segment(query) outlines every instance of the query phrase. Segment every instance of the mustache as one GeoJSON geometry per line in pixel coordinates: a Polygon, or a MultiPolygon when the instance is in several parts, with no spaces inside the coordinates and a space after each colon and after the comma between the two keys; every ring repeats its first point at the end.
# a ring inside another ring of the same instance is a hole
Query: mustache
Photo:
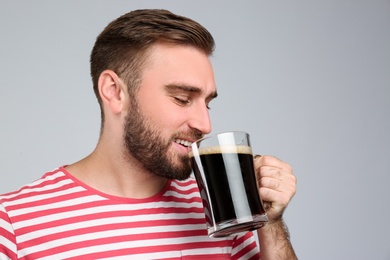
{"type": "Polygon", "coordinates": [[[181,132],[177,133],[174,135],[174,139],[182,138],[183,139],[187,139],[196,140],[200,139],[204,137],[204,135],[201,131],[194,129],[191,130],[186,132],[181,132]]]}

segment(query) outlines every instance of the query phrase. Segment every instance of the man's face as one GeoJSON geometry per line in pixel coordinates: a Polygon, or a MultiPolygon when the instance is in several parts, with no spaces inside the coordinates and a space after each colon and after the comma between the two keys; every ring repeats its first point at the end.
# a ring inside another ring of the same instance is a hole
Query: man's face
{"type": "Polygon", "coordinates": [[[153,47],[147,68],[145,69],[140,87],[135,97],[130,97],[130,104],[128,113],[125,120],[124,139],[128,153],[137,160],[149,171],[165,178],[182,180],[188,178],[191,172],[191,165],[188,157],[189,145],[211,131],[211,125],[208,110],[208,106],[211,100],[216,97],[216,90],[211,63],[206,55],[194,48],[190,47],[159,44],[153,47]]]}

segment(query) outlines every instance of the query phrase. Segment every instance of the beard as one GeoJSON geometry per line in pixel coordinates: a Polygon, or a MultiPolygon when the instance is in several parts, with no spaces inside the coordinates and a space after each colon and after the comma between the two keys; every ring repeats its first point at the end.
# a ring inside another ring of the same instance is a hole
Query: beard
{"type": "Polygon", "coordinates": [[[192,173],[191,163],[188,155],[176,154],[173,149],[171,151],[170,149],[175,139],[181,137],[181,138],[188,137],[196,139],[200,139],[203,135],[200,131],[194,130],[184,133],[177,133],[169,138],[163,138],[158,128],[151,123],[148,118],[142,115],[139,108],[136,100],[132,100],[130,109],[125,119],[124,128],[124,142],[127,153],[140,162],[144,168],[155,175],[169,179],[186,180],[192,173]]]}

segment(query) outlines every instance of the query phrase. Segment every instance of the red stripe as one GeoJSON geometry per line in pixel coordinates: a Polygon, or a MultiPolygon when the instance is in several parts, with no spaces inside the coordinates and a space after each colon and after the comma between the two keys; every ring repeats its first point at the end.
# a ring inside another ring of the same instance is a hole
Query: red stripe
{"type": "MultiPolygon", "coordinates": [[[[232,259],[238,259],[246,254],[252,250],[257,247],[257,244],[253,237],[254,236],[252,232],[248,232],[243,235],[244,236],[235,237],[233,241],[233,247],[241,245],[241,244],[245,243],[246,240],[252,241],[250,244],[245,247],[241,249],[236,253],[232,256],[232,259]]],[[[254,259],[260,259],[260,255],[256,254],[254,257],[254,259]]]]}
{"type": "Polygon", "coordinates": [[[166,260],[192,260],[197,259],[202,260],[206,259],[207,260],[231,260],[230,253],[224,253],[226,254],[220,253],[216,253],[211,255],[210,254],[206,255],[205,254],[189,255],[182,255],[178,257],[174,257],[164,258],[166,260]]]}
{"type": "MultiPolygon", "coordinates": [[[[103,200],[90,202],[74,205],[57,208],[50,207],[49,203],[50,204],[58,202],[62,202],[88,196],[90,192],[86,191],[82,191],[51,198],[43,199],[39,201],[31,202],[22,204],[15,206],[7,206],[7,210],[11,212],[14,209],[21,209],[31,207],[35,207],[44,205],[48,205],[47,209],[21,214],[12,218],[14,223],[28,219],[32,219],[43,216],[47,216],[53,214],[75,211],[83,209],[91,208],[95,208],[101,206],[105,206],[122,205],[124,204],[119,202],[115,203],[111,200],[103,200]]],[[[170,196],[160,201],[161,202],[168,202],[174,204],[175,202],[180,203],[201,203],[201,201],[198,197],[187,199],[170,196]]],[[[150,214],[150,209],[144,209],[142,210],[133,210],[134,214],[150,214]]],[[[196,207],[192,207],[186,211],[191,212],[202,213],[201,209],[196,207]]],[[[171,207],[171,212],[170,210],[164,211],[164,208],[161,209],[163,213],[172,212],[178,208],[171,207]]],[[[182,208],[180,208],[185,211],[187,209],[182,208]]]]}
{"type": "MultiPolygon", "coordinates": [[[[180,229],[182,225],[205,224],[205,218],[192,218],[187,215],[191,213],[204,215],[201,199],[198,195],[198,190],[195,180],[191,179],[186,181],[169,181],[167,186],[158,194],[150,198],[144,199],[129,199],[112,196],[96,191],[75,179],[64,169],[60,169],[44,175],[41,183],[37,182],[29,186],[22,187],[19,191],[8,194],[11,198],[0,200],[8,203],[7,209],[10,213],[11,221],[6,213],[0,212],[0,217],[11,223],[17,223],[25,220],[27,226],[15,230],[16,235],[26,235],[28,241],[18,244],[19,251],[48,242],[56,243],[58,239],[71,238],[72,244],[61,244],[52,248],[47,247],[46,250],[34,253],[21,259],[34,259],[90,246],[108,245],[122,242],[145,241],[143,246],[136,248],[125,248],[99,253],[93,252],[86,254],[84,258],[91,259],[99,257],[126,256],[138,253],[170,252],[194,249],[228,247],[232,247],[236,257],[242,256],[253,249],[257,242],[253,242],[239,251],[233,247],[239,248],[246,239],[254,240],[250,236],[240,237],[233,242],[229,239],[225,240],[211,240],[204,242],[194,242],[184,243],[179,239],[196,236],[207,237],[207,231],[203,228],[187,231],[183,230],[158,232],[158,226],[172,227],[172,229],[180,229]],[[120,223],[116,223],[114,218],[144,215],[150,215],[175,213],[178,217],[182,216],[186,219],[148,220],[120,223]],[[34,231],[57,227],[77,223],[81,223],[73,230],[68,230],[58,233],[49,233],[38,237],[34,231]],[[128,235],[117,235],[114,230],[118,230],[149,227],[157,231],[141,234],[135,234],[130,230],[128,235]],[[95,196],[92,201],[64,207],[53,207],[54,203],[77,199],[81,202],[91,195],[95,196]],[[94,209],[106,206],[112,208],[118,206],[119,210],[81,215],[80,210],[94,209]],[[173,244],[162,246],[158,240],[152,245],[147,245],[147,240],[156,239],[167,239],[175,238],[173,244]],[[94,239],[94,232],[114,231],[115,236],[94,239]],[[12,216],[19,209],[31,209],[38,206],[42,206],[43,210],[29,212],[16,216],[12,216]],[[51,221],[49,215],[64,213],[68,217],[57,220],[51,221]],[[42,196],[43,198],[30,202],[19,204],[23,198],[33,198],[33,196],[42,196]],[[45,216],[49,217],[44,223],[33,225],[35,218],[45,216]],[[103,225],[93,224],[100,219],[106,219],[113,218],[111,223],[103,225]],[[87,234],[90,240],[76,241],[71,237],[87,234]],[[178,203],[196,203],[194,207],[182,208],[178,203]],[[68,189],[75,188],[84,188],[84,191],[72,192],[68,189]],[[195,198],[181,198],[180,194],[185,197],[196,192],[195,198]],[[71,181],[71,183],[58,186],[58,181],[71,181]],[[134,205],[138,205],[143,208],[132,210],[134,205]],[[67,193],[66,194],[53,196],[55,192],[67,193]],[[54,174],[62,171],[63,175],[59,174],[52,180],[54,174]],[[86,221],[91,221],[88,227],[82,224],[86,221]],[[161,207],[157,208],[156,202],[161,203],[161,207]],[[98,195],[102,200],[94,201],[98,195]],[[37,191],[42,188],[50,190],[37,191]],[[53,185],[50,189],[47,185],[53,185]],[[21,190],[26,194],[20,194],[21,190]]],[[[0,229],[1,234],[15,243],[15,236],[9,232],[0,229]]],[[[212,256],[212,259],[226,257],[227,255],[218,253],[212,256]]],[[[205,252],[196,257],[200,259],[211,257],[205,252]]],[[[77,255],[78,259],[83,256],[77,255]]],[[[16,258],[13,252],[12,257],[16,258]]]]}
{"type": "Polygon", "coordinates": [[[259,253],[258,251],[255,255],[248,259],[249,260],[257,260],[261,259],[260,251],[259,253]]]}
{"type": "Polygon", "coordinates": [[[253,233],[252,232],[248,232],[240,236],[236,236],[233,242],[236,244],[239,244],[237,245],[244,243],[244,241],[253,237],[253,233]]]}
{"type": "Polygon", "coordinates": [[[183,198],[171,196],[165,196],[161,198],[161,202],[178,202],[178,203],[182,202],[189,203],[197,202],[198,203],[202,203],[202,202],[201,198],[197,197],[194,197],[190,199],[188,198],[183,198]]]}
{"type": "Polygon", "coordinates": [[[62,202],[66,200],[74,199],[89,195],[89,191],[85,191],[73,192],[68,194],[58,195],[55,196],[51,193],[62,192],[62,193],[71,188],[74,188],[74,184],[72,183],[54,189],[42,191],[33,191],[27,194],[23,194],[12,200],[17,204],[12,204],[11,200],[8,200],[9,205],[6,206],[8,211],[23,209],[30,207],[45,205],[52,203],[58,202],[62,202]],[[28,198],[34,196],[41,196],[49,194],[51,196],[41,198],[41,199],[28,202],[20,203],[16,200],[28,198]]]}
{"type": "MultiPolygon", "coordinates": [[[[110,251],[93,253],[79,256],[70,258],[68,258],[69,260],[74,259],[80,259],[80,257],[86,259],[93,259],[109,257],[122,256],[128,256],[137,254],[154,253],[159,253],[173,251],[180,251],[188,249],[198,249],[202,248],[204,249],[214,247],[223,247],[230,246],[230,241],[224,241],[222,242],[198,242],[182,244],[175,244],[163,246],[149,246],[134,248],[126,248],[118,250],[112,250],[110,251]]],[[[229,252],[225,254],[218,254],[225,257],[230,256],[229,252]]],[[[212,259],[222,259],[220,258],[215,258],[215,254],[212,259]]],[[[196,256],[196,258],[203,259],[196,256]]],[[[182,257],[178,259],[183,259],[182,257]]]]}
{"type": "MultiPolygon", "coordinates": [[[[31,230],[36,230],[49,228],[64,225],[83,222],[85,221],[101,219],[110,218],[114,218],[120,216],[125,216],[148,215],[156,215],[155,209],[139,209],[141,210],[121,211],[100,212],[96,213],[83,215],[79,215],[71,217],[43,223],[28,227],[23,227],[16,230],[15,231],[18,235],[22,235],[26,233],[31,232],[31,230]]],[[[203,210],[199,208],[171,208],[160,208],[158,213],[164,214],[173,213],[178,214],[199,213],[203,213],[203,210]]],[[[70,212],[66,210],[62,209],[60,210],[64,212],[70,212]]],[[[48,210],[52,213],[57,210],[48,210]]],[[[21,220],[28,219],[30,218],[18,219],[21,220]]],[[[94,204],[93,202],[89,204],[94,204]]],[[[36,214],[35,212],[31,214],[36,214]]]]}
{"type": "MultiPolygon", "coordinates": [[[[12,259],[16,259],[16,253],[12,251],[4,245],[1,241],[4,241],[4,239],[9,240],[11,243],[16,244],[16,240],[15,235],[10,232],[7,230],[1,227],[0,226],[0,253],[2,253],[6,255],[12,259]]],[[[5,222],[10,223],[10,221],[7,214],[5,212],[1,211],[0,212],[0,219],[4,220],[5,222]]]]}
{"type": "MultiPolygon", "coordinates": [[[[246,254],[252,250],[257,247],[256,242],[254,241],[248,245],[232,256],[232,259],[239,259],[246,254]]],[[[259,259],[259,256],[261,255],[256,255],[250,258],[251,259],[259,259]]]]}
{"type": "Polygon", "coordinates": [[[12,251],[6,247],[2,244],[0,242],[0,253],[3,253],[4,254],[11,259],[17,259],[17,257],[16,253],[12,251]]]}
{"type": "MultiPolygon", "coordinates": [[[[222,247],[231,245],[231,241],[225,241],[217,241],[195,242],[175,244],[150,246],[146,245],[142,247],[130,248],[125,248],[117,250],[111,250],[103,252],[98,252],[85,255],[79,255],[73,259],[96,259],[96,257],[110,257],[143,253],[148,253],[174,251],[179,251],[183,250],[201,248],[222,247]]],[[[79,248],[85,248],[91,246],[96,246],[129,241],[134,241],[146,239],[149,234],[141,234],[139,235],[131,235],[114,237],[102,238],[91,240],[78,241],[73,243],[52,248],[31,254],[25,257],[29,259],[36,259],[44,256],[57,254],[73,250],[79,248]]],[[[173,238],[176,237],[190,237],[198,234],[198,232],[190,231],[182,231],[180,232],[169,232],[166,234],[162,232],[157,234],[164,238],[168,235],[173,238]]],[[[66,259],[72,259],[71,257],[66,259]]]]}
{"type": "Polygon", "coordinates": [[[1,237],[2,237],[12,242],[12,243],[16,243],[15,236],[14,234],[5,229],[1,227],[0,228],[0,240],[1,242],[1,237]]]}
{"type": "MultiPolygon", "coordinates": [[[[0,236],[5,238],[9,240],[14,243],[16,242],[14,234],[8,231],[0,226],[0,236]]],[[[0,212],[0,219],[1,219],[8,223],[11,223],[9,218],[8,216],[5,212],[1,211],[0,212]]]]}
{"type": "Polygon", "coordinates": [[[185,181],[174,181],[176,185],[177,184],[179,186],[186,187],[191,185],[196,184],[196,183],[195,179],[189,179],[185,181]]]}
{"type": "MultiPolygon", "coordinates": [[[[188,194],[196,192],[198,192],[198,190],[197,186],[191,187],[193,188],[185,189],[180,189],[173,185],[172,186],[170,189],[172,191],[173,191],[183,194],[188,194]]],[[[179,186],[182,187],[188,187],[193,185],[187,185],[185,186],[179,186]]]]}
{"type": "MultiPolygon", "coordinates": [[[[49,193],[49,194],[53,191],[52,189],[41,191],[33,190],[35,189],[39,189],[44,187],[48,185],[57,184],[61,181],[66,180],[70,180],[65,175],[61,176],[58,176],[54,179],[48,179],[40,183],[28,185],[21,187],[19,190],[5,194],[1,194],[3,198],[2,201],[7,202],[30,197],[32,195],[46,194],[49,193]],[[26,190],[31,190],[29,191],[26,190]],[[28,191],[26,192],[23,191],[28,191]]],[[[62,190],[60,186],[56,189],[62,190]]],[[[74,187],[74,182],[73,185],[74,187]]]]}
{"type": "MultiPolygon", "coordinates": [[[[117,223],[101,225],[85,227],[81,227],[76,229],[60,232],[30,239],[28,241],[19,244],[21,248],[30,246],[28,244],[37,244],[55,240],[79,235],[90,234],[98,232],[118,230],[130,228],[147,227],[165,226],[186,225],[191,225],[204,224],[204,220],[200,219],[170,219],[168,220],[142,221],[136,222],[117,223]]],[[[202,235],[207,236],[206,230],[203,229],[193,231],[198,235],[202,235]]],[[[153,234],[149,234],[150,238],[154,238],[156,236],[153,234]]],[[[162,232],[157,236],[161,236],[161,234],[169,234],[162,232]]],[[[142,237],[137,235],[137,240],[142,237]]],[[[34,228],[29,231],[33,231],[37,228],[34,228]]],[[[174,232],[180,232],[178,231],[171,231],[174,232]]],[[[183,232],[188,232],[186,231],[180,231],[183,232]]],[[[147,237],[144,239],[148,239],[147,237]]]]}

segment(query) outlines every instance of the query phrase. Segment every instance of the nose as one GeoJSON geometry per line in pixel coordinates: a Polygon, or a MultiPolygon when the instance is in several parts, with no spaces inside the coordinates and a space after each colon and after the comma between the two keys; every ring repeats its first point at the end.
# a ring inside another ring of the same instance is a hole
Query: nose
{"type": "Polygon", "coordinates": [[[199,131],[203,134],[208,134],[210,133],[212,128],[211,126],[211,122],[209,114],[209,110],[205,104],[202,105],[194,106],[192,110],[191,109],[191,114],[190,118],[188,122],[190,128],[195,129],[199,131]]]}

